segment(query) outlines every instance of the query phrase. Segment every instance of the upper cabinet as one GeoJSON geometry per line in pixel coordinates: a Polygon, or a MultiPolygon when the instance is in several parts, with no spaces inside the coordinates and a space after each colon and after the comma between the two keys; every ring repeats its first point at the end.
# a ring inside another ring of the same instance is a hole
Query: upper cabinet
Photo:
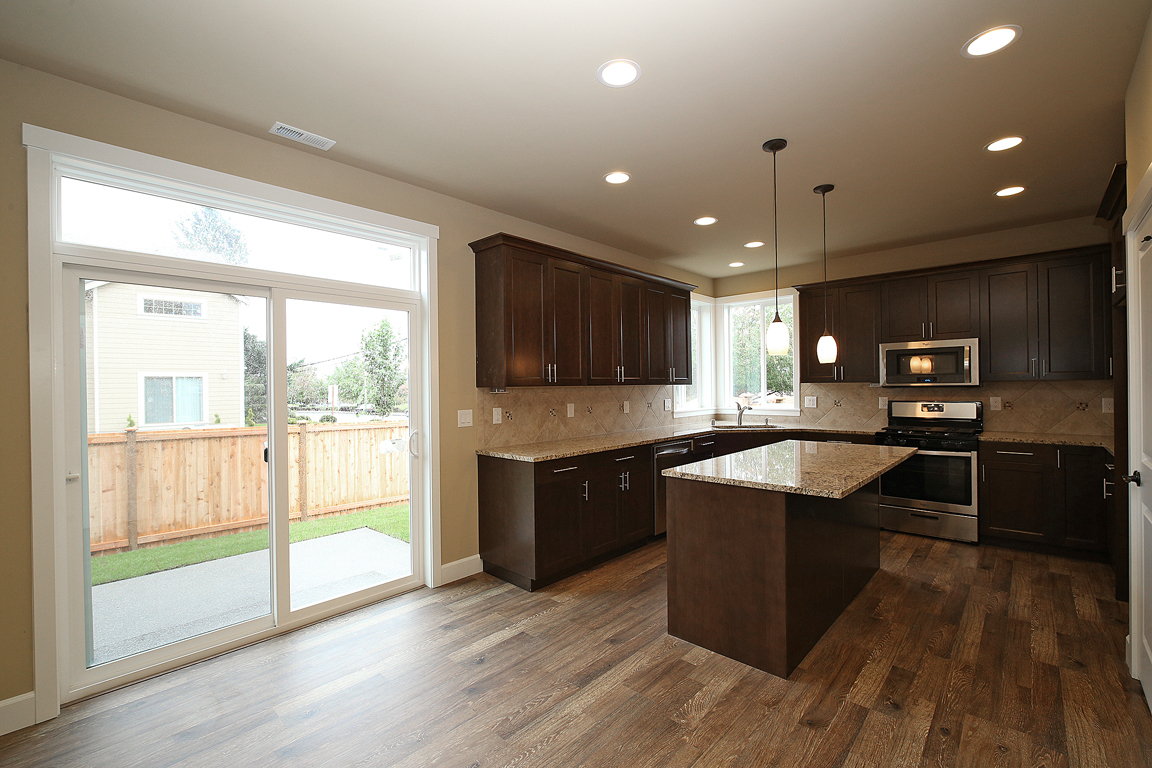
{"type": "Polygon", "coordinates": [[[828,284],[827,324],[838,343],[837,363],[821,365],[816,358],[816,344],[825,326],[824,284],[800,286],[799,326],[801,382],[878,381],[878,344],[970,338],[980,339],[980,381],[1110,378],[1110,317],[1111,275],[1106,270],[1109,251],[1107,245],[964,265],[960,268],[874,276],[859,280],[841,280],[828,284]]]}
{"type": "Polygon", "coordinates": [[[881,341],[886,343],[975,337],[979,329],[979,273],[974,270],[886,281],[882,282],[882,322],[881,341]]]}
{"type": "Polygon", "coordinates": [[[646,274],[506,234],[498,234],[470,244],[476,256],[477,387],[502,388],[513,386],[569,386],[638,383],[691,384],[690,294],[694,286],[646,274]]]}

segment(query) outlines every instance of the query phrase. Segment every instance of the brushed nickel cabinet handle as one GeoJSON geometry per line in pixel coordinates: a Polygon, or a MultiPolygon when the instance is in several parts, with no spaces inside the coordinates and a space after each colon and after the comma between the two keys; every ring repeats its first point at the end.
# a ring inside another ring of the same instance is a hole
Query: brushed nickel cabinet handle
{"type": "Polygon", "coordinates": [[[617,462],[625,461],[628,460],[633,459],[636,457],[634,455],[630,455],[632,456],[628,456],[614,459],[617,462]]]}
{"type": "Polygon", "coordinates": [[[573,466],[566,468],[553,470],[553,473],[560,473],[575,470],[579,468],[578,466],[573,466]]]}
{"type": "Polygon", "coordinates": [[[1034,452],[1011,451],[1007,451],[997,450],[996,454],[1009,455],[1034,456],[1034,452]]]}

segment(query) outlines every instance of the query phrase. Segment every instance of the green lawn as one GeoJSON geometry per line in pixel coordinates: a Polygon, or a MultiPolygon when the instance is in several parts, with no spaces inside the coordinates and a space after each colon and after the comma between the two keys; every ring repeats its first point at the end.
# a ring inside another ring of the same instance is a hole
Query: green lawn
{"type": "MultiPolygon", "coordinates": [[[[92,586],[268,548],[269,538],[266,529],[205,539],[188,541],[133,551],[91,557],[92,586]]],[[[290,525],[289,538],[292,543],[366,527],[406,542],[410,541],[409,506],[405,504],[378,508],[303,522],[294,522],[290,525]]]]}

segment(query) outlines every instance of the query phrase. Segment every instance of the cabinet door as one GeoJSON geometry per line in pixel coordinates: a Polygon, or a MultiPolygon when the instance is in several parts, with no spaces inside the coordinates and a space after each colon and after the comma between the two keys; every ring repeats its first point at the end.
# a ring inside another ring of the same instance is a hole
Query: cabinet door
{"type": "Polygon", "coordinates": [[[541,386],[547,384],[546,367],[551,361],[546,345],[549,334],[546,327],[548,323],[548,258],[531,252],[508,248],[505,266],[506,323],[505,336],[507,383],[511,386],[541,386]]]}
{"type": "Polygon", "coordinates": [[[1021,380],[1038,378],[1038,348],[1036,300],[1037,294],[1037,273],[1035,263],[1011,265],[982,271],[980,275],[981,315],[980,354],[980,375],[982,381],[1021,380]]]}
{"type": "Polygon", "coordinates": [[[1108,302],[1103,280],[1103,260],[1096,255],[1040,262],[1038,266],[1040,377],[1046,379],[1086,379],[1109,378],[1108,361],[1108,302]]]}
{"type": "MultiPolygon", "coordinates": [[[[798,311],[796,316],[798,323],[795,342],[799,344],[800,380],[805,383],[829,382],[838,381],[839,353],[837,364],[819,364],[816,352],[818,341],[825,329],[825,295],[823,289],[813,289],[800,292],[798,311]]],[[[840,289],[834,288],[827,292],[827,328],[838,340],[838,354],[841,348],[841,340],[837,334],[836,316],[839,311],[838,301],[840,289]]]]}
{"type": "Polygon", "coordinates": [[[619,525],[617,505],[618,485],[621,481],[620,474],[612,468],[604,468],[593,472],[588,478],[588,491],[587,498],[581,507],[582,528],[581,533],[582,538],[581,547],[584,559],[608,552],[616,547],[619,539],[619,525]]]}
{"type": "Polygon", "coordinates": [[[927,338],[928,304],[927,279],[922,277],[887,281],[882,284],[882,342],[894,342],[919,341],[927,338]]]}
{"type": "Polygon", "coordinates": [[[618,504],[619,535],[618,544],[622,546],[644,539],[653,534],[654,527],[653,510],[653,470],[650,462],[637,462],[625,468],[622,472],[624,476],[623,488],[618,488],[617,500],[618,504]]]}
{"type": "Polygon", "coordinates": [[[638,280],[622,277],[616,278],[620,318],[618,332],[620,355],[619,362],[622,372],[620,383],[638,384],[643,381],[644,342],[643,337],[644,324],[643,297],[645,284],[638,280]]]}
{"type": "Polygon", "coordinates": [[[880,291],[876,284],[856,286],[842,286],[839,290],[839,309],[836,336],[838,347],[837,363],[840,367],[840,381],[879,383],[880,291]]]}
{"type": "Polygon", "coordinates": [[[577,471],[575,475],[536,486],[535,517],[536,579],[578,564],[583,560],[582,511],[586,489],[587,476],[577,471]]]}
{"type": "Polygon", "coordinates": [[[1052,542],[1052,488],[1055,481],[1053,468],[1041,464],[984,459],[982,449],[979,490],[979,535],[1043,543],[1052,542]]]}
{"type": "Polygon", "coordinates": [[[1104,494],[1105,467],[1102,449],[1087,447],[1061,447],[1059,455],[1063,481],[1064,501],[1057,544],[1076,549],[1099,552],[1106,551],[1106,504],[1104,494]]]}
{"type": "Polygon", "coordinates": [[[974,271],[928,277],[929,339],[953,339],[978,337],[980,324],[979,273],[974,271]]]}
{"type": "Polygon", "coordinates": [[[590,269],[587,274],[588,364],[588,384],[616,384],[619,378],[621,326],[617,278],[609,273],[590,269]]]}
{"type": "Polygon", "coordinates": [[[547,326],[549,337],[545,340],[546,362],[553,365],[551,376],[546,376],[552,384],[566,386],[583,386],[586,382],[584,365],[586,361],[584,325],[585,289],[584,269],[581,265],[549,258],[549,290],[546,295],[547,303],[544,315],[552,320],[547,326]]]}
{"type": "Polygon", "coordinates": [[[668,312],[668,350],[669,364],[672,369],[671,383],[677,385],[692,385],[692,351],[691,346],[692,334],[691,297],[689,293],[678,291],[669,291],[667,300],[668,312]]]}
{"type": "Polygon", "coordinates": [[[653,284],[646,284],[643,293],[643,346],[644,358],[643,375],[645,383],[666,384],[671,381],[671,365],[668,346],[668,319],[669,289],[653,284]]]}

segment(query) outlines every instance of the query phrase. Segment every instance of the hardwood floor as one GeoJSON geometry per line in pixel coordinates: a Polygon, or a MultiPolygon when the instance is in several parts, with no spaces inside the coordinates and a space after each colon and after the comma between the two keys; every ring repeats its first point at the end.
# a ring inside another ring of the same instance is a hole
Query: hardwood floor
{"type": "Polygon", "coordinates": [[[19,766],[457,766],[479,768],[559,766],[1152,766],[1152,717],[1137,683],[1127,677],[1122,658],[1128,606],[1114,601],[1111,570],[1103,564],[885,533],[881,570],[788,680],[774,677],[666,635],[665,548],[663,540],[530,595],[484,574],[438,590],[422,590],[68,707],[53,721],[0,738],[0,766],[19,766]]]}

